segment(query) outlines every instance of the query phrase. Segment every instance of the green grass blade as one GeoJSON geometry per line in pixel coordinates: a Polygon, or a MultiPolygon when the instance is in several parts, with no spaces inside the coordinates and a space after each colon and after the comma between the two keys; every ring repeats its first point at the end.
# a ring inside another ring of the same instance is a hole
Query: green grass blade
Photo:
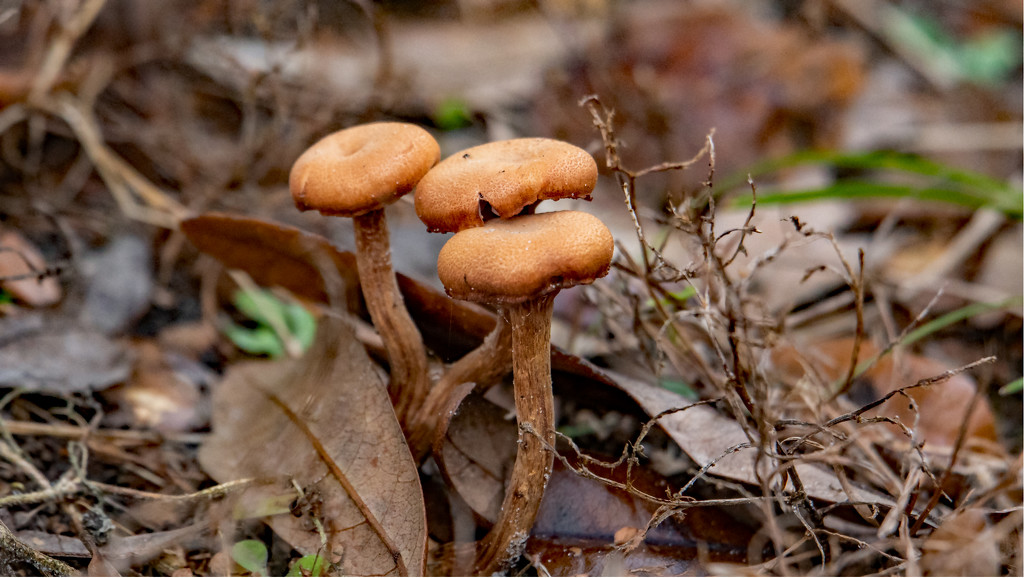
{"type": "MultiPolygon", "coordinates": [[[[991,206],[1019,220],[1024,212],[1024,191],[982,174],[954,168],[914,155],[889,151],[875,151],[863,153],[847,153],[828,151],[803,151],[780,158],[764,161],[719,182],[718,190],[724,193],[746,184],[747,175],[758,177],[783,169],[807,165],[823,165],[842,169],[893,173],[916,177],[922,182],[918,186],[887,183],[884,173],[871,180],[841,179],[831,186],[813,190],[782,193],[758,194],[758,202],[773,204],[804,202],[813,200],[897,197],[910,197],[956,204],[973,209],[984,206],[991,206]]],[[[738,202],[749,202],[749,195],[738,202]]]]}

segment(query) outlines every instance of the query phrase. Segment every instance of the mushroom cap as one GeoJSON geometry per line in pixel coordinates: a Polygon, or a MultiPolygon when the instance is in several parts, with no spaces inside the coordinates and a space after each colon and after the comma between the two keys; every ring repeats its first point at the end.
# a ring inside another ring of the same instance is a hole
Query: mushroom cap
{"type": "Polygon", "coordinates": [[[607,274],[614,251],[613,237],[607,227],[595,216],[573,210],[521,216],[500,220],[492,220],[481,226],[463,230],[452,236],[442,248],[438,258],[438,275],[449,296],[458,299],[481,302],[505,304],[521,303],[564,288],[589,283],[607,274]]]}
{"type": "Polygon", "coordinates": [[[396,122],[382,122],[356,126],[336,132],[325,137],[306,150],[293,165],[289,180],[290,189],[297,208],[302,211],[315,209],[326,215],[353,217],[384,207],[410,191],[439,159],[440,151],[438,144],[428,132],[415,125],[396,122]]]}
{"type": "Polygon", "coordinates": [[[596,162],[589,153],[569,143],[547,138],[520,138],[493,142],[466,149],[447,158],[430,170],[417,187],[415,202],[417,214],[431,232],[454,232],[483,225],[488,210],[502,218],[514,217],[526,207],[540,200],[568,198],[589,198],[595,186],[598,172],[596,162]]]}

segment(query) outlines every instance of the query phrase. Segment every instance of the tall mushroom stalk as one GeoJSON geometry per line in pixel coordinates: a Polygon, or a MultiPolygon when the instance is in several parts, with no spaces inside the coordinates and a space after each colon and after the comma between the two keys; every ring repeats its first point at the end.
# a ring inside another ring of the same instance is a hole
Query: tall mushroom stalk
{"type": "Polygon", "coordinates": [[[363,295],[371,318],[380,335],[388,356],[391,378],[389,390],[399,420],[408,433],[412,413],[422,404],[430,388],[426,353],[421,336],[406,308],[392,268],[389,238],[384,207],[410,191],[439,159],[439,146],[430,134],[421,128],[411,124],[387,122],[357,126],[328,135],[304,152],[292,167],[289,182],[294,202],[299,210],[317,210],[323,214],[350,217],[354,224],[357,266],[363,295]]]}
{"type": "Polygon", "coordinates": [[[511,323],[514,395],[520,434],[516,459],[498,520],[484,541],[477,557],[476,570],[485,575],[503,571],[521,555],[535,520],[553,466],[555,431],[550,365],[550,332],[553,301],[559,289],[592,282],[608,273],[614,249],[613,236],[601,221],[588,213],[564,211],[488,221],[484,226],[458,231],[442,248],[438,260],[438,274],[448,294],[453,298],[495,304],[505,307],[511,323]]]}

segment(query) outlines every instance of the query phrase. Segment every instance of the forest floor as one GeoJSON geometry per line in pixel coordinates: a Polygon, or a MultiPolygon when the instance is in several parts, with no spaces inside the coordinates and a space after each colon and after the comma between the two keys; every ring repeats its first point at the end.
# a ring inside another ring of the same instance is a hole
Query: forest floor
{"type": "MultiPolygon", "coordinates": [[[[610,274],[588,286],[564,290],[555,298],[551,340],[558,453],[536,524],[509,572],[518,575],[1022,575],[1023,236],[1021,2],[822,1],[516,0],[403,1],[77,0],[0,5],[0,575],[464,575],[472,573],[476,547],[497,518],[518,446],[511,373],[451,397],[425,451],[411,453],[386,391],[389,358],[361,298],[351,220],[295,210],[288,184],[290,167],[307,147],[329,133],[362,123],[394,119],[426,127],[447,157],[482,143],[532,135],[569,141],[593,155],[601,172],[591,200],[545,201],[537,211],[572,209],[596,214],[612,231],[617,246],[610,274]]],[[[498,324],[494,309],[449,299],[437,278],[437,253],[451,235],[427,233],[408,195],[387,209],[392,259],[407,306],[425,342],[435,382],[498,324]]]]}

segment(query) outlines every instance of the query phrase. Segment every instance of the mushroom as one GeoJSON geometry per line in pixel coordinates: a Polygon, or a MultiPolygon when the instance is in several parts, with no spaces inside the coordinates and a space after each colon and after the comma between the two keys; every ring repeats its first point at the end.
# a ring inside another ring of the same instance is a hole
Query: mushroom
{"type": "Polygon", "coordinates": [[[317,210],[322,214],[353,218],[356,247],[356,261],[362,290],[370,316],[381,337],[389,360],[391,376],[389,391],[399,420],[405,428],[410,413],[426,396],[430,386],[426,353],[421,336],[405,307],[391,264],[390,247],[384,207],[410,191],[439,159],[439,146],[430,134],[418,126],[395,122],[382,122],[358,126],[339,131],[325,137],[306,150],[293,165],[289,180],[293,200],[299,210],[317,210]]]}
{"type": "Polygon", "coordinates": [[[427,173],[418,186],[415,197],[416,212],[431,232],[454,232],[483,225],[490,217],[508,218],[532,209],[539,201],[547,199],[580,198],[589,199],[597,180],[597,166],[592,156],[580,148],[565,142],[544,138],[519,138],[493,142],[466,149],[447,158],[427,173]]]}
{"type": "MultiPolygon", "coordinates": [[[[488,143],[463,150],[447,158],[430,170],[416,187],[415,204],[417,213],[431,232],[455,232],[484,225],[485,221],[498,217],[509,218],[522,213],[530,213],[539,202],[546,199],[579,198],[589,199],[597,180],[597,166],[592,156],[572,144],[545,138],[520,138],[488,143]]],[[[443,410],[459,385],[472,381],[484,387],[508,372],[511,364],[510,345],[511,331],[505,316],[499,311],[496,327],[481,346],[452,365],[430,392],[423,406],[413,419],[409,440],[413,455],[420,458],[428,449],[443,410]]]]}
{"type": "Polygon", "coordinates": [[[590,283],[608,273],[615,244],[610,231],[598,218],[584,212],[562,211],[520,216],[503,220],[491,220],[482,226],[459,231],[442,247],[438,259],[438,275],[448,294],[453,298],[502,305],[507,312],[512,330],[513,382],[515,403],[520,432],[517,455],[499,518],[485,540],[477,561],[477,571],[485,575],[503,570],[520,556],[535,520],[553,464],[555,436],[550,366],[550,333],[552,308],[555,295],[563,288],[590,283]]]}

